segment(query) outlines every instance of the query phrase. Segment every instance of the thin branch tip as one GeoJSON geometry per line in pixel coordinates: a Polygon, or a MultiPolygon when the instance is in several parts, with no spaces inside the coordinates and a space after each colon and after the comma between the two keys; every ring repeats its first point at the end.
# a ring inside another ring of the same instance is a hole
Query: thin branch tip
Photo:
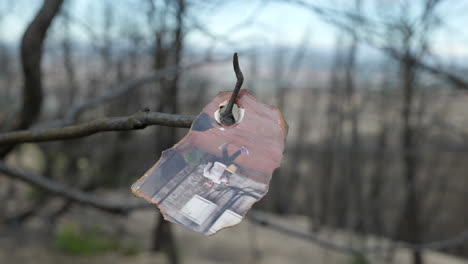
{"type": "Polygon", "coordinates": [[[239,65],[238,55],[237,51],[233,56],[233,65],[234,71],[236,75],[237,80],[236,87],[237,89],[237,86],[241,87],[243,83],[244,77],[239,65]]]}
{"type": "Polygon", "coordinates": [[[234,117],[232,113],[232,111],[235,101],[242,86],[244,79],[244,77],[239,65],[238,55],[237,51],[233,56],[233,66],[237,81],[235,87],[228,103],[225,109],[221,114],[221,122],[226,125],[232,125],[236,122],[234,117]]]}

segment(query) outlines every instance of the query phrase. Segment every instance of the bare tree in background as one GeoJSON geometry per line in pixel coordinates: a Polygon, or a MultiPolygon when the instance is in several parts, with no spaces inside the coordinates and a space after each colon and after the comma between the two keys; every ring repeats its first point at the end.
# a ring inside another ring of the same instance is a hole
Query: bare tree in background
{"type": "MultiPolygon", "coordinates": [[[[423,238],[423,229],[420,217],[422,212],[421,199],[421,192],[418,188],[418,173],[420,165],[419,150],[419,144],[421,136],[421,130],[418,126],[417,100],[418,92],[418,74],[414,58],[420,58],[427,54],[427,35],[434,25],[434,11],[440,1],[427,0],[420,18],[420,29],[410,24],[406,17],[402,17],[397,28],[401,35],[400,43],[403,56],[400,62],[400,69],[402,84],[402,105],[401,114],[402,126],[401,130],[402,170],[406,189],[401,218],[399,225],[399,237],[411,243],[421,243],[423,238]]],[[[424,263],[421,251],[415,251],[413,254],[413,264],[419,264],[424,263]]],[[[403,8],[411,3],[404,3],[403,8]]]]}
{"type": "MultiPolygon", "coordinates": [[[[160,70],[165,67],[172,65],[180,66],[183,49],[183,38],[185,33],[184,26],[184,19],[186,8],[185,0],[180,0],[173,2],[167,2],[163,10],[155,10],[160,7],[154,1],[150,1],[151,9],[149,16],[150,22],[154,23],[154,14],[157,12],[159,16],[157,23],[158,28],[155,29],[154,61],[154,70],[160,70]],[[176,22],[175,29],[170,30],[165,17],[169,8],[174,8],[176,12],[175,18],[176,22]]],[[[154,230],[152,249],[156,251],[161,250],[167,251],[171,263],[175,264],[180,262],[177,251],[175,239],[171,229],[170,223],[164,220],[161,214],[154,230]]],[[[169,80],[162,80],[158,85],[160,89],[157,107],[158,111],[169,113],[177,113],[179,86],[179,74],[177,73],[169,80]]],[[[156,152],[161,153],[162,151],[171,147],[176,143],[177,135],[175,128],[168,128],[162,127],[157,130],[158,142],[156,152]]]]}
{"type": "MultiPolygon", "coordinates": [[[[11,130],[27,129],[31,125],[37,120],[41,111],[43,94],[42,83],[41,64],[43,52],[43,44],[48,30],[53,20],[57,14],[64,0],[45,0],[43,5],[34,19],[29,25],[24,34],[21,43],[21,58],[24,81],[22,95],[22,104],[18,119],[12,122],[11,126],[11,130]]],[[[0,150],[0,157],[4,157],[14,146],[9,146],[0,150]]]]}
{"type": "MultiPolygon", "coordinates": [[[[267,87],[257,97],[266,96],[284,111],[291,126],[286,162],[275,172],[267,199],[254,207],[283,215],[306,214],[310,221],[310,232],[301,232],[299,228],[281,225],[255,212],[247,217],[264,226],[309,241],[324,248],[347,254],[358,260],[377,251],[392,257],[401,247],[411,250],[413,264],[424,263],[423,253],[427,248],[467,254],[457,228],[465,226],[462,219],[446,219],[463,206],[452,185],[456,184],[461,194],[467,183],[464,179],[464,143],[452,139],[455,130],[463,135],[463,126],[454,129],[446,118],[454,96],[434,93],[427,80],[438,80],[431,86],[467,88],[466,83],[455,70],[435,64],[430,52],[430,36],[440,23],[437,10],[442,0],[402,1],[399,10],[387,9],[388,5],[378,2],[390,15],[377,20],[364,1],[357,0],[344,9],[320,7],[309,1],[283,0],[315,13],[339,30],[330,68],[310,66],[323,58],[315,53],[315,24],[305,33],[301,44],[294,47],[281,46],[256,48],[256,53],[241,55],[241,65],[249,65],[251,76],[246,75],[249,87],[267,87]],[[365,60],[369,46],[387,56],[377,64],[365,60]],[[407,10],[409,5],[423,10],[420,15],[407,10]],[[438,101],[446,101],[448,106],[435,108],[438,101]],[[448,238],[444,243],[431,240],[448,238]],[[271,71],[271,79],[262,74],[271,71]],[[455,239],[450,239],[450,232],[456,234],[455,239]],[[272,60],[263,58],[268,53],[272,60]]],[[[109,0],[98,9],[99,23],[75,18],[71,9],[64,5],[58,21],[61,27],[54,28],[50,44],[55,50],[43,50],[44,40],[62,1],[46,0],[24,36],[22,54],[24,85],[21,113],[16,119],[9,113],[1,114],[2,130],[16,130],[0,134],[0,145],[5,157],[14,144],[55,140],[78,139],[48,144],[34,144],[45,158],[44,167],[35,173],[23,172],[0,162],[0,172],[33,185],[39,196],[14,212],[4,212],[4,219],[17,223],[38,215],[56,195],[61,203],[47,215],[53,224],[76,203],[121,215],[147,207],[141,203],[115,203],[93,193],[98,188],[107,189],[125,187],[156,159],[155,154],[173,146],[179,134],[175,127],[189,127],[194,117],[176,114],[182,112],[196,114],[209,93],[213,74],[198,75],[188,71],[202,67],[203,63],[189,67],[184,64],[201,55],[186,43],[186,35],[194,31],[214,42],[213,49],[220,43],[238,47],[231,33],[216,34],[199,21],[198,11],[224,4],[193,1],[149,0],[140,5],[128,4],[129,13],[146,12],[146,19],[120,19],[119,10],[109,0]],[[43,112],[41,100],[46,96],[59,104],[43,112]],[[83,33],[90,43],[73,42],[76,27],[83,33]],[[127,132],[155,125],[146,133],[137,134],[127,132]],[[42,54],[53,55],[42,67],[42,54]],[[36,121],[52,119],[51,124],[36,121]],[[116,132],[85,137],[108,131],[116,132]]],[[[176,240],[170,225],[158,214],[151,238],[152,250],[166,253],[171,263],[180,263],[176,240]]],[[[0,74],[1,85],[22,79],[15,76],[14,68],[5,68],[0,74]]],[[[14,56],[0,41],[0,64],[8,64],[14,56]]],[[[2,186],[1,199],[22,200],[2,186]]],[[[15,89],[8,87],[7,96],[17,96],[15,89]]],[[[15,105],[11,103],[4,109],[11,110],[15,105]]]]}

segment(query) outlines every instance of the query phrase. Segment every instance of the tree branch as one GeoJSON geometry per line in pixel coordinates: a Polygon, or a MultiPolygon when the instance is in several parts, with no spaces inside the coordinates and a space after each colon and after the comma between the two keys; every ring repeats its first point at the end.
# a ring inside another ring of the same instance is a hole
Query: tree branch
{"type": "Polygon", "coordinates": [[[103,200],[98,197],[88,193],[83,192],[77,189],[71,188],[65,185],[50,179],[43,177],[31,172],[21,171],[17,169],[0,162],[0,172],[13,179],[17,179],[45,190],[59,196],[64,197],[72,201],[112,213],[121,214],[126,214],[133,210],[150,207],[151,204],[139,202],[140,203],[126,204],[118,204],[103,200]]]}
{"type": "MultiPolygon", "coordinates": [[[[326,22],[338,28],[351,33],[355,35],[359,28],[348,26],[352,23],[341,23],[333,18],[341,16],[351,20],[357,21],[362,24],[366,24],[371,28],[376,26],[375,23],[371,23],[370,19],[362,15],[351,12],[341,11],[335,9],[318,7],[320,6],[301,0],[277,0],[280,2],[291,3],[308,9],[326,22]]],[[[425,61],[412,55],[410,56],[416,67],[448,82],[458,89],[468,90],[468,80],[436,65],[432,65],[425,61]]],[[[360,39],[364,41],[371,46],[381,50],[388,56],[399,61],[403,60],[404,56],[393,47],[383,46],[377,44],[369,38],[360,36],[360,39]]],[[[391,24],[386,23],[387,26],[391,26],[391,24]]]]}
{"type": "MultiPolygon", "coordinates": [[[[135,210],[144,209],[153,207],[154,206],[146,202],[139,202],[124,204],[113,203],[102,199],[97,196],[90,194],[36,174],[31,172],[26,172],[9,166],[4,163],[0,162],[0,172],[13,179],[18,179],[26,183],[30,184],[61,197],[80,204],[85,205],[108,212],[118,214],[127,214],[135,210]]],[[[361,251],[320,238],[314,234],[303,232],[276,222],[261,213],[255,211],[251,211],[246,215],[250,220],[258,224],[285,234],[291,236],[311,242],[323,248],[359,257],[364,257],[363,253],[370,253],[373,249],[361,251]]],[[[437,250],[455,247],[468,241],[468,229],[451,238],[420,244],[416,244],[395,242],[397,247],[421,251],[426,250],[437,250]]]]}
{"type": "MultiPolygon", "coordinates": [[[[314,234],[303,232],[282,224],[280,224],[272,220],[268,217],[256,211],[252,211],[246,216],[252,221],[262,226],[264,226],[279,232],[301,239],[309,241],[323,248],[347,254],[363,257],[363,254],[371,253],[375,250],[371,248],[364,249],[360,251],[350,247],[337,244],[328,240],[321,238],[314,234]]],[[[438,250],[453,248],[462,244],[468,241],[468,229],[464,229],[456,235],[446,239],[418,244],[393,241],[396,248],[407,249],[415,251],[438,250]]]]}
{"type": "Polygon", "coordinates": [[[335,251],[360,257],[362,257],[363,253],[359,251],[350,247],[342,246],[332,242],[320,238],[314,234],[310,233],[303,232],[281,224],[275,222],[258,212],[253,211],[248,214],[249,219],[258,224],[262,226],[268,227],[282,233],[312,242],[325,249],[333,250],[335,251]]]}
{"type": "Polygon", "coordinates": [[[98,119],[80,124],[67,126],[59,128],[31,130],[17,131],[4,133],[0,134],[0,145],[15,144],[29,142],[37,142],[63,140],[78,138],[88,136],[100,132],[142,129],[148,126],[155,125],[189,128],[196,116],[170,114],[155,112],[142,111],[129,116],[117,117],[111,117],[98,119]]]}
{"type": "MultiPolygon", "coordinates": [[[[426,63],[412,55],[409,55],[410,58],[415,65],[417,67],[441,79],[445,79],[446,81],[450,83],[454,86],[459,89],[468,89],[468,80],[463,79],[455,74],[445,71],[440,67],[431,65],[426,63]]],[[[399,52],[394,48],[388,47],[384,47],[380,49],[385,52],[389,56],[399,61],[403,60],[404,55],[399,52]]]]}
{"type": "MultiPolygon", "coordinates": [[[[119,204],[106,201],[99,197],[65,185],[48,178],[36,174],[31,172],[22,171],[18,169],[9,166],[4,163],[0,162],[0,172],[13,179],[17,179],[74,202],[112,213],[121,214],[127,214],[134,210],[149,208],[154,206],[146,202],[140,202],[129,204],[119,204]]],[[[266,227],[271,228],[280,232],[316,243],[320,246],[324,248],[333,250],[348,254],[357,255],[362,255],[359,251],[332,243],[321,239],[312,234],[304,233],[276,223],[260,213],[252,211],[246,216],[256,223],[266,227]]]]}
{"type": "Polygon", "coordinates": [[[85,111],[93,108],[116,99],[126,94],[132,90],[148,83],[157,81],[171,76],[181,72],[201,67],[211,63],[220,63],[229,60],[227,56],[226,58],[216,59],[208,58],[200,62],[193,63],[182,66],[177,66],[175,65],[166,67],[153,73],[132,79],[126,81],[115,85],[108,90],[113,91],[100,96],[96,97],[74,106],[66,113],[64,119],[59,122],[62,125],[69,125],[75,123],[81,113],[85,111]]]}

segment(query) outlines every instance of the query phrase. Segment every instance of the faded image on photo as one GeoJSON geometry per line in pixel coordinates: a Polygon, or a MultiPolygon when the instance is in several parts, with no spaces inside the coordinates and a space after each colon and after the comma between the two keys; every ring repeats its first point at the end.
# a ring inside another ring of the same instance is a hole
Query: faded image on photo
{"type": "MultiPolygon", "coordinates": [[[[134,193],[156,204],[164,215],[166,219],[200,233],[210,235],[223,228],[238,224],[252,205],[266,194],[271,175],[280,160],[284,141],[280,129],[273,139],[266,136],[259,140],[253,140],[248,137],[256,136],[245,130],[249,124],[249,119],[255,119],[256,113],[251,111],[250,116],[246,116],[242,122],[232,127],[224,127],[215,120],[214,114],[217,109],[209,106],[219,107],[219,95],[215,101],[208,105],[195,121],[189,134],[173,148],[163,152],[162,156],[158,163],[151,169],[136,183],[132,187],[134,193]],[[279,139],[280,144],[274,142],[274,138],[279,139]]],[[[248,102],[254,97],[248,96],[243,96],[248,110],[248,102]]]]}

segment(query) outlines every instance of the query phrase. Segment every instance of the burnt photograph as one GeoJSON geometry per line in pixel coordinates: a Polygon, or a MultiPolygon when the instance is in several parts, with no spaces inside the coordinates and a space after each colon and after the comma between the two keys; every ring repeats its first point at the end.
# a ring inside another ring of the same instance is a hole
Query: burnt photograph
{"type": "Polygon", "coordinates": [[[238,123],[233,126],[223,126],[216,120],[220,109],[223,105],[223,98],[227,96],[221,93],[204,110],[195,121],[189,134],[173,148],[164,151],[160,160],[137,182],[131,187],[134,193],[157,205],[167,220],[177,223],[194,231],[208,235],[214,234],[220,229],[238,224],[249,209],[267,193],[272,172],[279,164],[281,158],[284,140],[284,133],[279,124],[283,121],[277,110],[266,105],[256,102],[253,97],[244,90],[240,94],[238,123]],[[250,130],[252,125],[256,130],[255,134],[250,130]]]}

